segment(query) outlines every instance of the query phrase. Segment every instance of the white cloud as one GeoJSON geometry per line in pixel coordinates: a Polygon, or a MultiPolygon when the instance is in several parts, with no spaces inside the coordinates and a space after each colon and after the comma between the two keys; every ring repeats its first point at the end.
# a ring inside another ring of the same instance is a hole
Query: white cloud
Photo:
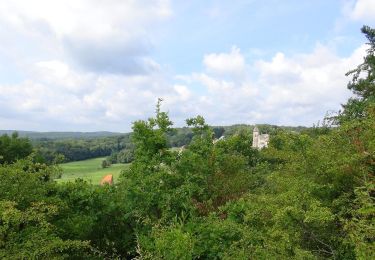
{"type": "MultiPolygon", "coordinates": [[[[72,61],[91,71],[127,74],[144,74],[159,68],[157,63],[148,57],[153,45],[153,35],[150,26],[155,27],[158,23],[166,20],[172,13],[169,0],[159,0],[155,1],[145,0],[134,1],[130,0],[112,0],[108,1],[94,0],[71,0],[61,1],[39,0],[32,1],[24,0],[5,0],[1,2],[0,15],[0,25],[6,29],[0,30],[0,39],[7,39],[9,31],[18,36],[9,45],[16,43],[18,53],[33,46],[35,48],[28,53],[38,51],[40,57],[48,50],[54,54],[56,59],[68,55],[72,61]],[[19,40],[26,37],[26,41],[19,40]]],[[[18,55],[17,59],[22,58],[18,55]]]]}
{"type": "MultiPolygon", "coordinates": [[[[295,125],[300,124],[311,125],[324,117],[325,113],[332,110],[337,111],[340,107],[340,103],[344,103],[351,94],[346,87],[348,80],[345,76],[346,72],[362,62],[366,46],[361,46],[348,57],[342,58],[338,56],[330,49],[318,43],[313,53],[300,54],[289,57],[280,52],[275,54],[271,60],[258,60],[251,64],[243,64],[245,76],[233,77],[229,79],[216,74],[198,73],[177,77],[188,85],[199,84],[208,91],[202,98],[194,101],[196,110],[204,112],[210,122],[217,124],[250,123],[269,123],[289,125],[295,125]]],[[[226,54],[214,54],[219,57],[226,54]]]]}
{"type": "MultiPolygon", "coordinates": [[[[247,60],[238,47],[234,46],[225,53],[208,53],[202,57],[203,70],[176,76],[172,75],[151,56],[158,30],[154,29],[172,16],[171,3],[167,0],[110,0],[106,1],[96,0],[36,1],[2,0],[0,10],[0,70],[15,74],[3,77],[0,83],[0,128],[26,128],[34,130],[106,130],[129,131],[132,121],[153,115],[155,103],[158,97],[164,98],[163,106],[170,111],[172,120],[182,125],[183,119],[200,114],[207,118],[210,124],[257,123],[292,124],[313,124],[323,117],[327,110],[337,110],[350,94],[346,88],[347,78],[343,75],[362,61],[364,47],[359,48],[347,57],[340,57],[331,49],[318,43],[313,52],[291,56],[279,51],[271,59],[247,60]]],[[[373,1],[357,1],[353,6],[352,19],[372,19],[373,1]]]]}
{"type": "Polygon", "coordinates": [[[294,57],[287,58],[283,55],[277,53],[271,62],[263,61],[259,61],[256,66],[260,72],[258,82],[271,90],[265,99],[267,106],[273,106],[277,104],[291,105],[296,104],[328,108],[327,105],[332,104],[338,104],[345,101],[349,94],[345,87],[348,79],[343,75],[348,71],[360,63],[365,53],[365,46],[359,47],[350,57],[342,58],[333,55],[331,50],[319,44],[316,49],[310,54],[299,55],[294,57]]]}
{"type": "Polygon", "coordinates": [[[174,89],[179,95],[181,99],[185,101],[189,99],[191,97],[191,93],[189,89],[184,85],[174,85],[174,89]]]}
{"type": "Polygon", "coordinates": [[[59,60],[49,60],[47,61],[42,61],[35,63],[35,65],[31,67],[29,77],[36,82],[41,82],[52,87],[57,86],[63,90],[70,92],[77,93],[82,93],[89,90],[90,86],[86,84],[91,81],[95,74],[89,73],[80,73],[75,71],[67,64],[59,60]]]}
{"type": "Polygon", "coordinates": [[[164,97],[170,104],[175,105],[189,100],[191,93],[184,85],[172,85],[166,81],[166,76],[161,74],[139,75],[114,75],[108,74],[102,75],[75,71],[72,67],[61,61],[54,60],[35,63],[31,71],[36,72],[33,78],[16,84],[0,84],[0,108],[1,129],[12,129],[23,122],[33,122],[32,127],[38,130],[85,130],[89,129],[126,131],[130,130],[131,122],[148,116],[153,113],[155,103],[158,97],[164,97]]]}
{"type": "Polygon", "coordinates": [[[172,83],[166,81],[167,75],[163,74],[161,66],[150,56],[154,45],[155,29],[172,15],[170,0],[111,0],[107,1],[95,0],[72,0],[60,1],[38,0],[33,1],[23,0],[3,0],[0,6],[0,69],[11,65],[14,75],[9,75],[9,82],[3,79],[0,83],[0,128],[13,128],[20,125],[25,125],[37,130],[67,130],[108,129],[128,131],[132,121],[152,113],[155,101],[160,96],[169,96],[176,100],[187,100],[188,90],[181,87],[174,88],[172,83]]]}
{"type": "Polygon", "coordinates": [[[170,4],[168,0],[161,0],[153,1],[141,0],[137,1],[129,0],[112,0],[108,1],[92,0],[69,0],[61,1],[39,0],[30,1],[26,0],[6,0],[2,2],[1,14],[2,20],[8,21],[20,29],[29,29],[36,26],[35,22],[45,23],[58,37],[64,37],[74,35],[74,37],[87,38],[94,40],[105,37],[123,34],[128,37],[132,30],[123,31],[123,29],[130,29],[134,26],[145,26],[156,19],[163,19],[171,15],[170,4]]]}
{"type": "Polygon", "coordinates": [[[351,11],[350,12],[350,16],[352,19],[361,21],[366,22],[374,22],[375,20],[375,1],[373,0],[357,0],[352,7],[351,11]]]}
{"type": "Polygon", "coordinates": [[[199,82],[203,85],[207,87],[211,94],[214,93],[224,92],[228,93],[229,92],[234,91],[234,82],[225,80],[218,78],[213,77],[203,73],[197,74],[199,73],[193,73],[191,77],[192,80],[195,80],[199,82]]]}
{"type": "Polygon", "coordinates": [[[204,56],[203,62],[208,72],[226,75],[238,75],[243,73],[245,68],[245,60],[238,47],[232,46],[230,53],[214,53],[208,54],[204,56]]]}

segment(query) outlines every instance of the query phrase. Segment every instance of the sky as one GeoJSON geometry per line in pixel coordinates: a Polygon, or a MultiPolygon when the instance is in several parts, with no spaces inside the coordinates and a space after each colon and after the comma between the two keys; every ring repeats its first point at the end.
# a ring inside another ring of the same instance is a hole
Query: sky
{"type": "Polygon", "coordinates": [[[346,87],[349,78],[344,74],[362,62],[366,50],[365,39],[359,29],[365,24],[375,28],[375,0],[234,0],[230,1],[198,0],[185,1],[157,0],[0,0],[0,129],[10,129],[40,131],[111,131],[126,132],[131,131],[132,122],[153,116],[157,99],[163,98],[162,109],[169,112],[170,119],[179,127],[184,126],[185,119],[201,114],[210,125],[253,124],[300,125],[311,126],[321,121],[327,113],[339,110],[341,106],[352,94],[346,87]]]}

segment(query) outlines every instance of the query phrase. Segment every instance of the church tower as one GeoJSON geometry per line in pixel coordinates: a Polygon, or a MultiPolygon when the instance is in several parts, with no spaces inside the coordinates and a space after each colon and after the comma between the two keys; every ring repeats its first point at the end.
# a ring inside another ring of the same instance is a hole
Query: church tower
{"type": "Polygon", "coordinates": [[[259,136],[259,130],[256,125],[253,130],[253,138],[252,147],[254,148],[258,148],[259,144],[258,146],[259,136]]]}

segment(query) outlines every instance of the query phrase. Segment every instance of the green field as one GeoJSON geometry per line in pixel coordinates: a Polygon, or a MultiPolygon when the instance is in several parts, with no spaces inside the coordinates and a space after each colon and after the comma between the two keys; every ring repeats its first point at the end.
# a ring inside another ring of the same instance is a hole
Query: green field
{"type": "Polygon", "coordinates": [[[101,157],[103,158],[98,158],[66,163],[60,164],[63,170],[63,173],[61,179],[57,179],[58,182],[64,182],[73,181],[79,178],[92,182],[92,184],[99,184],[102,177],[108,174],[113,174],[114,182],[117,182],[118,178],[120,174],[121,170],[126,169],[131,164],[114,164],[107,168],[101,168],[101,164],[105,157],[101,157]]]}

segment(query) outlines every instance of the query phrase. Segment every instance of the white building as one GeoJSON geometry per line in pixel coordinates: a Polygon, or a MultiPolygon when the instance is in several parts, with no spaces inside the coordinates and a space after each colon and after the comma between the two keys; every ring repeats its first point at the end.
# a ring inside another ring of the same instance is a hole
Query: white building
{"type": "Polygon", "coordinates": [[[252,147],[254,148],[261,149],[265,147],[268,147],[269,139],[269,135],[267,134],[260,134],[259,129],[255,126],[253,130],[253,138],[252,147]]]}

